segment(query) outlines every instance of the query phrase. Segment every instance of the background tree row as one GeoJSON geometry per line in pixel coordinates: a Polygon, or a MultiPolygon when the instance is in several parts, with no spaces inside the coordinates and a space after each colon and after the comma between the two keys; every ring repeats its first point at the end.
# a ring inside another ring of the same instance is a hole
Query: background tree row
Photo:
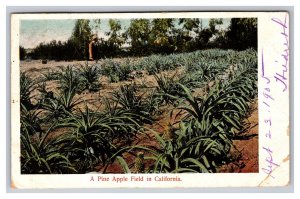
{"type": "MultiPolygon", "coordinates": [[[[221,29],[216,27],[223,24],[223,19],[210,19],[207,27],[203,27],[203,23],[201,19],[195,18],[182,18],[178,19],[168,18],[156,18],[154,19],[132,19],[128,28],[123,30],[120,20],[112,19],[109,20],[109,31],[104,32],[108,39],[100,38],[96,45],[96,59],[107,57],[142,56],[153,54],[166,54],[195,51],[200,49],[215,48],[242,50],[249,48],[257,48],[257,18],[232,18],[227,29],[221,29]]],[[[63,42],[54,40],[48,43],[40,43],[30,52],[26,52],[25,48],[20,45],[20,59],[24,60],[25,58],[38,59],[65,60],[86,60],[88,57],[88,44],[93,34],[97,34],[101,23],[99,19],[93,23],[89,20],[81,19],[77,19],[72,34],[68,40],[63,42]]]]}

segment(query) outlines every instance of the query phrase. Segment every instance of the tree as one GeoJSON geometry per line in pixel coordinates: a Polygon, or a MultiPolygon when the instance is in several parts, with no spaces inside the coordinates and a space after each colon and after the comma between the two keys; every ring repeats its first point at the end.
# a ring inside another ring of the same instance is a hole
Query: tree
{"type": "Polygon", "coordinates": [[[121,46],[125,43],[125,40],[121,32],[119,31],[122,29],[121,24],[119,20],[109,19],[109,21],[110,31],[105,34],[108,36],[109,36],[108,43],[112,48],[116,51],[120,50],[121,46]]]}
{"type": "Polygon", "coordinates": [[[158,18],[152,20],[151,25],[152,25],[150,37],[150,41],[152,45],[156,50],[156,51],[161,52],[170,48],[170,41],[169,39],[171,35],[171,31],[174,26],[173,21],[174,19],[169,18],[165,19],[158,19],[158,18]]]}
{"type": "Polygon", "coordinates": [[[199,45],[202,48],[206,48],[209,46],[209,42],[212,37],[217,38],[218,38],[220,32],[219,31],[216,27],[218,25],[224,24],[222,19],[211,18],[209,21],[209,25],[208,27],[203,29],[203,28],[200,29],[197,35],[196,42],[199,49],[199,45]]]}
{"type": "Polygon", "coordinates": [[[101,20],[99,19],[94,19],[93,18],[92,23],[89,24],[91,28],[93,33],[96,34],[98,34],[98,30],[99,30],[101,24],[101,20]]]}
{"type": "Polygon", "coordinates": [[[24,47],[23,46],[19,46],[19,52],[20,60],[24,60],[26,56],[26,51],[24,47]]]}
{"type": "Polygon", "coordinates": [[[199,48],[198,43],[196,38],[202,30],[202,20],[198,18],[180,18],[178,24],[178,25],[182,25],[182,28],[179,28],[176,34],[176,45],[178,49],[179,47],[179,51],[191,51],[196,49],[199,48]]]}
{"type": "Polygon", "coordinates": [[[201,44],[210,48],[218,47],[219,48],[225,45],[225,34],[224,30],[220,29],[220,27],[216,27],[223,24],[223,19],[219,18],[211,18],[209,21],[209,27],[207,31],[206,29],[206,33],[203,34],[208,36],[205,39],[201,41],[205,43],[201,44]]]}
{"type": "Polygon", "coordinates": [[[179,21],[179,25],[183,24],[183,30],[190,31],[199,32],[199,28],[202,29],[202,22],[199,18],[180,18],[179,21]],[[201,26],[198,25],[200,25],[201,23],[201,26]]]}
{"type": "Polygon", "coordinates": [[[149,35],[151,30],[150,27],[150,21],[147,19],[132,19],[129,27],[127,31],[127,35],[130,37],[131,49],[133,53],[141,55],[149,51],[149,42],[148,44],[149,39],[149,35]]]}
{"type": "Polygon", "coordinates": [[[149,41],[150,42],[154,52],[163,53],[168,53],[174,50],[171,48],[173,48],[172,44],[171,39],[172,28],[174,27],[173,21],[175,20],[171,18],[157,18],[152,20],[151,24],[152,26],[149,41]]]}
{"type": "Polygon", "coordinates": [[[219,30],[215,28],[217,27],[215,26],[223,24],[223,20],[220,18],[215,19],[217,18],[215,18],[213,18],[209,20],[209,27],[212,34],[216,34],[220,31],[219,30]]]}
{"type": "Polygon", "coordinates": [[[228,41],[228,47],[234,49],[243,50],[251,47],[256,49],[257,47],[257,18],[232,18],[231,21],[229,28],[226,34],[226,37],[228,41]]]}
{"type": "Polygon", "coordinates": [[[73,44],[75,48],[75,57],[78,59],[87,59],[88,57],[88,44],[90,40],[92,35],[91,33],[91,29],[89,25],[90,20],[84,19],[79,19],[77,20],[76,20],[72,35],[70,39],[70,40],[73,44]]]}
{"type": "Polygon", "coordinates": [[[202,47],[206,47],[209,41],[209,40],[213,35],[212,31],[208,28],[204,28],[199,34],[197,40],[198,45],[202,47]]]}

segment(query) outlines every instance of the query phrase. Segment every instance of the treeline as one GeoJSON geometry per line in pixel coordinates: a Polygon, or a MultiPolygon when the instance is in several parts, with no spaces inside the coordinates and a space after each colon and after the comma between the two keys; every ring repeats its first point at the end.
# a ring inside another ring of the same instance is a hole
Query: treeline
{"type": "MultiPolygon", "coordinates": [[[[109,19],[109,31],[105,33],[108,39],[100,38],[94,47],[96,59],[107,57],[142,56],[153,54],[165,54],[196,51],[200,49],[215,48],[242,50],[249,48],[257,48],[257,18],[232,18],[229,26],[226,30],[216,27],[223,24],[223,19],[209,19],[209,27],[203,27],[202,20],[197,18],[186,18],[176,19],[170,18],[164,19],[158,18],[156,19],[132,19],[128,28],[124,31],[119,20],[113,19],[109,19]]],[[[20,46],[20,58],[23,59],[27,58],[38,59],[65,60],[84,60],[88,59],[88,44],[95,30],[100,27],[101,20],[94,20],[92,24],[90,20],[80,19],[76,21],[71,37],[68,40],[63,42],[54,40],[48,43],[41,43],[27,54],[24,48],[20,46]]]]}

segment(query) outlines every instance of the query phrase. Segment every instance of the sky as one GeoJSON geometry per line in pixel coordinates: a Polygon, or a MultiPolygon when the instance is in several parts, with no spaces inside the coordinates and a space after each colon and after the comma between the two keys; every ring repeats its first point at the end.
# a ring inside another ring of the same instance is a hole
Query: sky
{"type": "MultiPolygon", "coordinates": [[[[26,48],[33,48],[39,44],[39,43],[43,42],[47,43],[53,40],[62,41],[66,41],[71,36],[76,20],[74,19],[55,20],[22,20],[20,24],[20,45],[26,48]]],[[[110,19],[101,19],[101,23],[99,28],[95,29],[95,28],[92,29],[93,33],[97,33],[99,37],[106,39],[108,38],[104,33],[109,31],[108,20],[110,19]]],[[[130,19],[119,19],[122,27],[122,31],[128,28],[130,24],[130,19]]],[[[230,20],[231,19],[223,19],[223,24],[220,28],[225,29],[229,26],[230,20]]],[[[209,19],[202,19],[203,27],[208,27],[208,23],[209,19]]],[[[95,25],[92,19],[90,23],[91,26],[95,25]]]]}

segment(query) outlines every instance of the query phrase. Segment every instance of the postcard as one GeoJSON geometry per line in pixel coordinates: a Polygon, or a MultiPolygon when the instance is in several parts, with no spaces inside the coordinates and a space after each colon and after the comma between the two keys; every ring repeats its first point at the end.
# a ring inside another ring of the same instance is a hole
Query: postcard
{"type": "Polygon", "coordinates": [[[290,180],[289,77],[290,59],[289,12],[180,12],[148,13],[16,13],[11,15],[11,188],[16,189],[75,188],[195,188],[218,187],[274,187],[289,186],[290,180]]]}

